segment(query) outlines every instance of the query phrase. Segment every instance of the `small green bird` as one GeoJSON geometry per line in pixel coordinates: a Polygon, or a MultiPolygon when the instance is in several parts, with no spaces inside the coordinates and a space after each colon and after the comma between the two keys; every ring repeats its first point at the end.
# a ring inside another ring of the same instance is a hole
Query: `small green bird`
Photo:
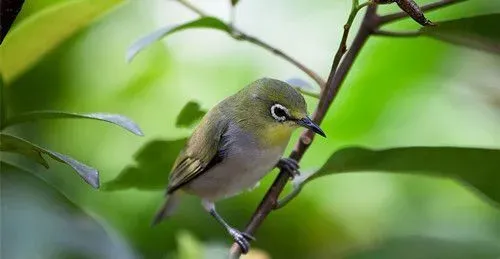
{"type": "Polygon", "coordinates": [[[252,83],[233,95],[223,100],[207,113],[196,128],[177,158],[170,175],[167,190],[167,199],[155,218],[153,224],[159,223],[163,219],[172,214],[178,199],[179,190],[201,197],[203,206],[228,232],[239,245],[245,254],[249,248],[249,240],[254,238],[230,226],[216,211],[214,202],[237,194],[256,185],[260,179],[275,167],[281,168],[290,173],[292,177],[298,173],[298,166],[295,160],[281,157],[290,139],[293,130],[300,126],[308,128],[325,137],[324,132],[308,117],[306,103],[302,95],[287,83],[275,79],[263,78],[252,83]]]}

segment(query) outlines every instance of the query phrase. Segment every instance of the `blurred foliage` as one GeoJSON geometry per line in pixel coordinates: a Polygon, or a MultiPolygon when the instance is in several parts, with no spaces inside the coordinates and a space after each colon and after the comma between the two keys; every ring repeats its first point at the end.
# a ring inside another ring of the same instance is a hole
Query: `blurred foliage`
{"type": "Polygon", "coordinates": [[[178,140],[157,140],[147,143],[143,148],[139,150],[135,156],[135,158],[137,165],[128,167],[123,170],[117,178],[105,184],[104,189],[107,190],[117,190],[121,189],[134,188],[146,190],[164,189],[168,182],[168,171],[172,168],[176,158],[175,154],[179,154],[187,139],[180,139],[178,140]]]}
{"type": "Polygon", "coordinates": [[[142,132],[138,125],[130,119],[124,116],[116,114],[99,113],[81,114],[65,112],[55,111],[36,111],[32,112],[21,114],[8,119],[2,126],[4,128],[16,124],[30,122],[35,120],[48,119],[90,119],[94,120],[107,122],[121,127],[129,131],[134,134],[139,136],[143,136],[142,132]]]}
{"type": "Polygon", "coordinates": [[[2,201],[1,205],[2,213],[1,221],[2,227],[2,243],[1,258],[76,258],[121,258],[126,259],[135,257],[133,251],[106,226],[103,226],[101,222],[90,216],[77,205],[72,202],[52,186],[28,172],[1,161],[2,172],[0,176],[2,201]]]}
{"type": "MultiPolygon", "coordinates": [[[[101,113],[81,114],[56,111],[37,111],[16,115],[7,115],[8,101],[4,94],[4,88],[9,84],[8,80],[13,80],[43,58],[45,54],[55,48],[68,37],[86,25],[103,12],[120,2],[116,0],[99,2],[86,0],[60,4],[38,13],[34,17],[22,22],[9,34],[5,43],[1,45],[0,52],[1,59],[0,68],[1,105],[0,128],[3,132],[7,128],[17,124],[43,119],[57,119],[66,118],[89,119],[104,121],[112,123],[141,136],[144,135],[139,127],[130,119],[121,115],[101,113]],[[34,48],[29,39],[31,37],[48,39],[46,41],[42,41],[34,48]]],[[[99,175],[97,170],[78,161],[66,155],[40,147],[24,139],[8,134],[0,133],[0,151],[18,153],[32,159],[47,168],[50,166],[41,154],[47,155],[55,160],[70,166],[88,183],[95,188],[99,188],[99,175]]]]}
{"type": "Polygon", "coordinates": [[[488,242],[477,240],[455,240],[450,238],[428,237],[416,237],[395,238],[384,242],[375,248],[369,248],[354,255],[345,257],[351,259],[371,259],[375,258],[386,259],[394,259],[398,258],[413,259],[442,259],[446,258],[463,259],[496,259],[500,253],[500,245],[497,243],[488,242]]]}
{"type": "Polygon", "coordinates": [[[206,111],[202,110],[201,109],[200,105],[196,102],[192,101],[190,101],[183,107],[177,118],[176,123],[175,123],[177,127],[181,127],[188,128],[198,121],[205,115],[206,111]]]}
{"type": "Polygon", "coordinates": [[[281,206],[297,195],[304,184],[317,178],[333,174],[356,172],[374,172],[372,171],[411,174],[418,173],[441,177],[451,177],[463,182],[466,186],[469,185],[483,197],[497,206],[500,204],[500,190],[499,186],[500,180],[500,164],[496,162],[500,157],[500,150],[494,149],[465,148],[453,147],[406,147],[381,150],[374,150],[358,147],[349,147],[337,150],[317,172],[294,179],[294,190],[291,197],[287,197],[282,202],[281,206]]]}
{"type": "Polygon", "coordinates": [[[40,12],[27,19],[11,30],[0,48],[0,71],[7,84],[14,80],[38,61],[47,53],[55,48],[68,38],[79,30],[87,26],[97,17],[111,8],[122,2],[122,0],[87,0],[83,1],[71,1],[55,5],[40,12]],[[33,44],[31,39],[36,39],[38,44],[33,44]]]}
{"type": "Polygon", "coordinates": [[[302,79],[298,78],[291,78],[285,81],[286,82],[304,94],[312,97],[319,98],[320,90],[318,87],[315,87],[308,82],[302,79]]]}
{"type": "Polygon", "coordinates": [[[160,29],[140,39],[134,43],[130,46],[127,52],[127,60],[130,61],[142,50],[151,44],[167,36],[180,31],[189,29],[202,28],[207,28],[224,31],[231,34],[231,28],[218,18],[212,17],[203,17],[180,25],[174,26],[168,26],[160,29]]]}
{"type": "Polygon", "coordinates": [[[68,165],[74,169],[85,181],[95,188],[99,188],[99,179],[98,170],[81,163],[70,157],[59,153],[42,148],[28,141],[8,134],[0,133],[0,151],[18,153],[32,159],[47,168],[49,168],[47,161],[43,158],[42,154],[48,155],[48,156],[57,161],[68,165]]]}
{"type": "Polygon", "coordinates": [[[498,25],[500,18],[500,13],[492,14],[459,19],[450,21],[440,22],[438,26],[425,27],[420,30],[425,35],[456,44],[487,51],[496,54],[500,54],[500,28],[498,25]]]}
{"type": "MultiPolygon", "coordinates": [[[[2,161],[12,160],[16,167],[28,168],[36,172],[24,173],[10,165],[1,164],[2,206],[2,258],[156,258],[222,258],[231,242],[225,233],[200,207],[198,199],[186,196],[178,213],[157,228],[150,228],[150,221],[162,199],[170,168],[191,131],[191,126],[203,113],[202,107],[210,107],[258,77],[295,78],[299,70],[264,51],[248,44],[236,44],[224,34],[186,28],[217,28],[227,31],[217,20],[198,20],[174,1],[28,0],[0,49],[0,70],[8,86],[2,88],[2,111],[9,120],[26,112],[45,110],[81,111],[85,114],[99,109],[135,117],[147,134],[145,139],[131,138],[129,134],[116,134],[115,129],[78,120],[67,123],[56,120],[44,120],[5,129],[1,133],[72,154],[100,169],[104,189],[116,192],[97,192],[72,175],[64,174],[66,167],[53,164],[50,173],[40,173],[40,166],[2,152],[2,161]],[[141,53],[128,65],[123,57],[132,41],[141,53]],[[150,44],[165,35],[182,29],[183,33],[169,39],[168,44],[150,44]],[[164,28],[140,41],[135,40],[155,28],[164,28]],[[79,216],[67,215],[68,207],[79,216]]],[[[424,38],[398,39],[373,37],[361,52],[335,103],[322,125],[330,138],[314,143],[302,162],[303,174],[325,165],[311,179],[327,173],[331,177],[320,177],[288,206],[273,213],[259,230],[249,258],[436,258],[497,258],[500,254],[500,211],[469,190],[479,191],[498,202],[498,150],[500,146],[500,118],[491,103],[456,92],[463,88],[478,91],[488,84],[498,93],[498,57],[424,38]],[[452,176],[475,188],[464,188],[453,181],[427,175],[452,176]]],[[[325,74],[346,17],[349,1],[281,1],[266,2],[266,12],[262,12],[263,1],[242,1],[238,3],[238,25],[325,74]]],[[[500,13],[499,1],[472,1],[425,15],[434,21],[448,21],[422,32],[445,40],[465,31],[468,40],[498,43],[498,26],[491,26],[491,13],[500,13]]],[[[255,191],[220,202],[219,211],[235,226],[243,227],[275,175],[271,173],[255,191]]],[[[207,3],[192,1],[220,17],[227,15],[230,1],[207,3]]],[[[393,26],[398,29],[415,26],[414,22],[404,21],[393,26]]],[[[26,152],[40,162],[40,150],[26,152]]],[[[383,6],[381,12],[395,11],[394,6],[383,6]]],[[[314,107],[318,99],[306,98],[310,107],[314,107]]],[[[296,83],[303,91],[308,83],[296,83]]],[[[31,144],[22,150],[34,150],[31,144]]]]}

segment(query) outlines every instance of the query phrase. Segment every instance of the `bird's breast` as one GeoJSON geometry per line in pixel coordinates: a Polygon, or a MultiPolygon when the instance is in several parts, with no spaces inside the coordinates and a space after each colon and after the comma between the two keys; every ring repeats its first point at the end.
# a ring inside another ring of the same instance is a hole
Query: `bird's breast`
{"type": "Polygon", "coordinates": [[[278,145],[263,145],[253,136],[244,132],[235,126],[231,126],[223,138],[227,139],[221,148],[224,149],[224,159],[218,164],[192,181],[187,187],[188,191],[194,194],[213,201],[223,198],[232,196],[240,192],[253,187],[258,183],[260,179],[273,169],[283,154],[286,144],[278,145]]]}

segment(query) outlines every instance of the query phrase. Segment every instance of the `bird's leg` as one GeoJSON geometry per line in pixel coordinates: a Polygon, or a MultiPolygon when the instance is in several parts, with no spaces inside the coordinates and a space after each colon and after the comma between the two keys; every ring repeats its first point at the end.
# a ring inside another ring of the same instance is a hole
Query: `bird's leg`
{"type": "Polygon", "coordinates": [[[245,254],[249,251],[250,245],[249,241],[251,240],[255,240],[256,239],[252,236],[244,232],[242,232],[230,226],[216,211],[214,203],[210,201],[204,200],[202,200],[202,204],[206,211],[210,213],[210,215],[214,217],[227,231],[233,238],[235,242],[239,245],[243,253],[245,254]]]}
{"type": "Polygon", "coordinates": [[[276,166],[281,169],[285,171],[289,174],[292,179],[296,176],[300,175],[299,166],[297,161],[291,158],[281,158],[278,162],[276,166]]]}

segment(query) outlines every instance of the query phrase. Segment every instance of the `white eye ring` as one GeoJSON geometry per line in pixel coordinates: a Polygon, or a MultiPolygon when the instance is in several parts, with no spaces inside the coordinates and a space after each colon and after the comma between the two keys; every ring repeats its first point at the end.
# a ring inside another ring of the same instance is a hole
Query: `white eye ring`
{"type": "Polygon", "coordinates": [[[274,119],[280,122],[282,122],[286,120],[286,116],[278,116],[276,112],[276,109],[280,109],[286,113],[289,117],[289,112],[287,108],[280,104],[276,104],[272,105],[270,110],[272,115],[274,119]]]}

